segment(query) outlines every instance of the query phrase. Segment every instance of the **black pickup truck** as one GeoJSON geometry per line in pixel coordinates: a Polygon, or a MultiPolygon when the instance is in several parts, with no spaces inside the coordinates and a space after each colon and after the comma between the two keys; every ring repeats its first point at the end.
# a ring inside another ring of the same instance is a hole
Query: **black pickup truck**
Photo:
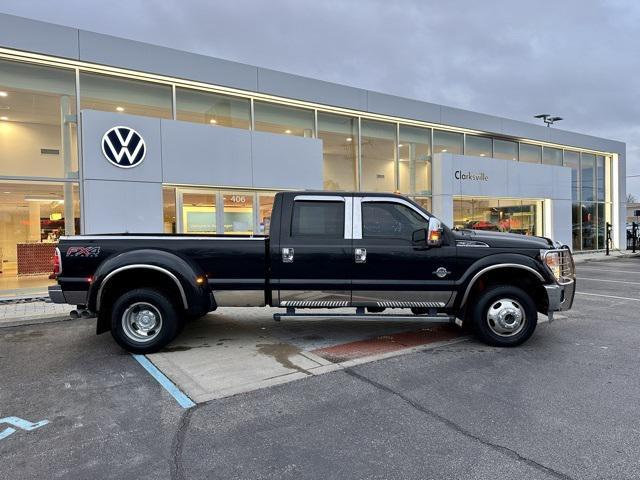
{"type": "Polygon", "coordinates": [[[285,192],[276,194],[272,213],[270,236],[138,234],[87,235],[62,238],[56,251],[53,270],[59,284],[48,289],[52,302],[73,304],[97,315],[97,334],[109,331],[122,347],[137,354],[157,351],[174,339],[187,319],[200,317],[219,307],[281,307],[287,310],[273,315],[276,320],[287,316],[401,318],[420,316],[426,321],[451,322],[470,328],[482,341],[495,346],[516,346],[526,341],[536,329],[538,311],[552,319],[553,312],[571,308],[575,289],[575,268],[570,250],[546,238],[484,231],[451,230],[412,200],[393,194],[311,192],[285,192]],[[320,313],[306,309],[354,307],[355,313],[320,313]],[[388,309],[410,309],[411,313],[389,314],[388,309]]]}

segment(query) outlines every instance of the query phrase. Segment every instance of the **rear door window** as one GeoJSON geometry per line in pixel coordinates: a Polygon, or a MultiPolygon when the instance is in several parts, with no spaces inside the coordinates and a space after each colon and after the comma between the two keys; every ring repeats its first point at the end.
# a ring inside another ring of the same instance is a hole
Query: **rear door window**
{"type": "Polygon", "coordinates": [[[317,201],[294,201],[291,230],[291,237],[298,237],[339,238],[344,238],[344,218],[345,206],[344,202],[336,201],[317,201]]]}

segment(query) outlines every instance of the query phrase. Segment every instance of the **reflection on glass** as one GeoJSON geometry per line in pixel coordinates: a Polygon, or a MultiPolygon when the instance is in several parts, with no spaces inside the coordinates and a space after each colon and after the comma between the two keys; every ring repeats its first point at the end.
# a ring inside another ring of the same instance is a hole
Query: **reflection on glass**
{"type": "Polygon", "coordinates": [[[183,88],[176,88],[176,118],[180,120],[217,126],[222,126],[246,129],[250,129],[250,100],[242,98],[183,88]]]}
{"type": "Polygon", "coordinates": [[[163,195],[163,233],[177,233],[176,208],[176,191],[175,187],[163,187],[162,191],[163,195]]]}
{"type": "Polygon", "coordinates": [[[365,191],[384,192],[392,192],[396,190],[395,178],[396,138],[396,125],[374,121],[362,120],[362,172],[361,189],[365,191]]]}
{"type": "Polygon", "coordinates": [[[323,113],[318,112],[318,136],[323,142],[323,184],[325,190],[356,190],[358,134],[358,125],[357,118],[323,113]]]}
{"type": "Polygon", "coordinates": [[[595,200],[596,168],[595,155],[591,154],[581,153],[581,165],[580,169],[581,173],[581,202],[590,202],[595,200]]]}
{"type": "Polygon", "coordinates": [[[518,146],[517,142],[499,139],[494,139],[493,144],[493,154],[494,158],[517,161],[518,159],[518,146]]]}
{"type": "Polygon", "coordinates": [[[606,235],[606,218],[605,209],[606,207],[604,203],[598,203],[597,206],[597,249],[606,249],[606,243],[605,239],[606,235]]]}
{"type": "Polygon", "coordinates": [[[80,101],[82,109],[89,109],[169,119],[172,118],[172,88],[167,85],[96,74],[80,73],[80,101]]]}
{"type": "Polygon", "coordinates": [[[471,156],[492,157],[492,140],[491,138],[474,135],[466,135],[465,155],[471,156]]]}
{"type": "Polygon", "coordinates": [[[434,147],[433,149],[434,153],[442,153],[463,154],[463,134],[459,133],[438,130],[434,130],[433,137],[434,135],[434,147]]]}
{"type": "Polygon", "coordinates": [[[580,202],[572,202],[572,250],[578,251],[581,250],[582,245],[581,232],[581,215],[582,208],[580,202]]]}
{"type": "Polygon", "coordinates": [[[542,155],[542,147],[538,145],[529,144],[525,143],[520,143],[519,153],[519,159],[521,162],[534,163],[541,163],[542,155]]]}
{"type": "Polygon", "coordinates": [[[454,228],[460,228],[500,232],[506,232],[527,235],[542,235],[542,200],[502,199],[482,199],[463,197],[454,199],[454,228]]]}
{"type": "Polygon", "coordinates": [[[310,138],[314,136],[314,111],[270,103],[254,101],[255,130],[260,131],[304,137],[310,138]]]}
{"type": "Polygon", "coordinates": [[[72,115],[76,114],[75,87],[75,72],[71,70],[52,68],[0,60],[0,154],[0,175],[29,177],[78,178],[78,171],[76,122],[72,115]]]}
{"type": "Polygon", "coordinates": [[[253,194],[249,192],[223,192],[222,196],[224,205],[223,218],[224,234],[253,234],[253,194]]]}
{"type": "Polygon", "coordinates": [[[582,220],[581,232],[582,240],[582,250],[591,250],[597,248],[597,235],[596,228],[597,230],[596,215],[596,204],[592,203],[584,203],[583,201],[581,210],[582,220]]]}
{"type": "Polygon", "coordinates": [[[258,193],[258,231],[257,233],[261,234],[268,235],[270,231],[271,214],[273,206],[275,193],[258,193]]]}
{"type": "Polygon", "coordinates": [[[579,152],[564,150],[564,167],[571,167],[572,199],[575,202],[579,201],[579,162],[580,156],[579,152]]]}
{"type": "Polygon", "coordinates": [[[597,201],[605,201],[605,188],[606,182],[605,161],[605,157],[597,155],[596,160],[596,167],[597,189],[597,201]]]}
{"type": "Polygon", "coordinates": [[[213,234],[217,232],[216,209],[216,194],[205,192],[182,192],[182,231],[186,234],[213,234]]]}
{"type": "Polygon", "coordinates": [[[543,164],[562,166],[563,162],[562,150],[557,148],[549,147],[545,146],[543,150],[543,164]]]}
{"type": "Polygon", "coordinates": [[[399,156],[399,190],[403,193],[431,193],[431,155],[430,144],[431,130],[410,126],[400,125],[399,156]]]}

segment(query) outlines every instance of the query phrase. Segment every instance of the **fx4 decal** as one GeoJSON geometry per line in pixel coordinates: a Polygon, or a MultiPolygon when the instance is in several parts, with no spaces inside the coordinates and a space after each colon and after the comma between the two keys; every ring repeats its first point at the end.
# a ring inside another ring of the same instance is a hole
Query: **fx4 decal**
{"type": "Polygon", "coordinates": [[[69,247],[66,253],[66,257],[75,257],[94,258],[99,256],[101,248],[98,246],[90,246],[88,247],[69,247]]]}

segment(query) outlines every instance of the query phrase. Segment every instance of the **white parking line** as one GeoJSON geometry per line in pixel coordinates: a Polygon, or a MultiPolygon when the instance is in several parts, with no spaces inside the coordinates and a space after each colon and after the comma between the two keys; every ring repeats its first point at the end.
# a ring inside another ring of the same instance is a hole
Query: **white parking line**
{"type": "Polygon", "coordinates": [[[611,298],[616,299],[627,300],[636,301],[640,301],[640,299],[636,298],[625,297],[615,296],[610,295],[598,294],[582,292],[574,292],[578,295],[583,295],[599,297],[611,298]]]}
{"type": "Polygon", "coordinates": [[[603,269],[588,267],[580,267],[578,266],[577,268],[579,271],[586,270],[598,272],[602,271],[607,272],[621,273],[625,273],[640,274],[640,271],[636,270],[624,270],[620,269],[616,270],[612,269],[603,269]]]}
{"type": "Polygon", "coordinates": [[[586,280],[602,282],[617,283],[627,284],[636,285],[640,285],[640,282],[633,282],[614,280],[598,279],[594,278],[580,277],[579,275],[578,279],[579,281],[586,280]]]}

